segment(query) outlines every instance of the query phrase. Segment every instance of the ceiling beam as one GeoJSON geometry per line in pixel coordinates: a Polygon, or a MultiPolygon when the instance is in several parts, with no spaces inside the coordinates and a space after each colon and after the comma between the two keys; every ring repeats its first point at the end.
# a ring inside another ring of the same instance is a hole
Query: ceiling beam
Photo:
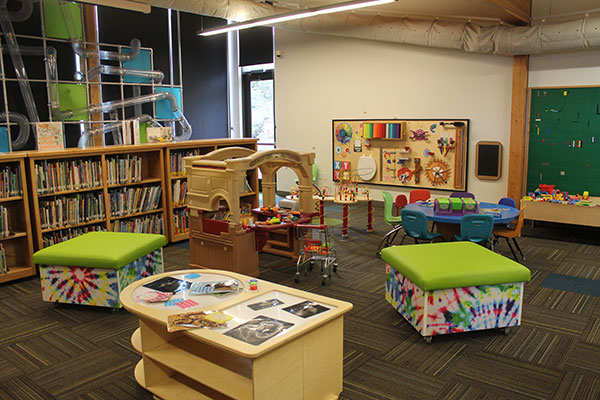
{"type": "Polygon", "coordinates": [[[525,25],[528,25],[529,23],[531,12],[531,0],[487,0],[491,3],[501,8],[506,12],[515,17],[521,22],[525,25]]]}

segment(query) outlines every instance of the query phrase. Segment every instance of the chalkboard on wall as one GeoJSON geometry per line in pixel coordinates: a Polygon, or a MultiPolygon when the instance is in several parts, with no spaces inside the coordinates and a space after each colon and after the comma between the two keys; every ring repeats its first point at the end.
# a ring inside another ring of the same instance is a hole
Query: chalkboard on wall
{"type": "Polygon", "coordinates": [[[500,179],[501,173],[502,145],[500,142],[492,141],[479,141],[476,146],[476,169],[475,174],[477,178],[485,180],[496,180],[500,179]]]}

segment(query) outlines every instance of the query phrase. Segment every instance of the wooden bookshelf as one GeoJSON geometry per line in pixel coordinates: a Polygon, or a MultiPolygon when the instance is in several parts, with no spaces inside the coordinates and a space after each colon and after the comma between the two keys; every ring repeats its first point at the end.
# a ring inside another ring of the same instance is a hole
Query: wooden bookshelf
{"type": "Polygon", "coordinates": [[[166,219],[165,183],[164,162],[164,144],[150,144],[135,146],[112,146],[104,149],[106,173],[108,208],[109,230],[116,231],[135,231],[143,233],[158,233],[167,236],[166,219]],[[132,168],[120,169],[122,179],[112,179],[110,178],[119,175],[118,171],[110,171],[109,166],[114,164],[114,160],[123,160],[125,165],[138,163],[136,174],[131,172],[132,168]],[[132,201],[132,205],[118,213],[114,198],[127,192],[127,199],[132,201]]]}
{"type": "Polygon", "coordinates": [[[8,270],[4,273],[0,273],[0,283],[35,275],[36,270],[32,260],[33,248],[32,229],[29,211],[29,198],[26,175],[26,159],[27,153],[11,153],[6,155],[0,155],[0,172],[2,176],[0,194],[0,206],[6,210],[6,220],[8,231],[0,237],[0,241],[4,254],[4,261],[8,270]],[[5,184],[3,175],[9,171],[12,177],[21,183],[16,187],[10,186],[10,190],[5,184]]]}
{"type": "Polygon", "coordinates": [[[149,232],[154,233],[165,233],[164,148],[163,144],[153,145],[97,147],[86,149],[68,149],[61,151],[28,153],[29,172],[29,182],[32,202],[33,234],[36,250],[91,230],[123,230],[130,231],[141,225],[153,227],[149,232]],[[69,216],[56,221],[53,212],[59,203],[73,201],[73,206],[67,205],[62,214],[69,216]],[[116,213],[114,198],[122,199],[125,206],[116,213]],[[150,188],[153,188],[153,203],[149,201],[150,188]],[[146,223],[148,218],[152,218],[153,223],[146,223]],[[148,207],[141,207],[147,204],[155,204],[148,207]]]}
{"type": "MultiPolygon", "coordinates": [[[[186,207],[188,199],[183,194],[183,186],[187,186],[187,179],[183,157],[186,156],[203,155],[215,150],[228,147],[242,147],[257,150],[257,139],[206,139],[200,140],[165,144],[165,159],[166,193],[169,241],[174,242],[189,239],[189,213],[186,207]]],[[[259,201],[258,176],[257,171],[248,171],[248,184],[252,190],[242,195],[242,202],[250,204],[254,207],[258,207],[259,201]]]]}
{"type": "MultiPolygon", "coordinates": [[[[20,167],[22,194],[0,197],[0,205],[9,209],[10,235],[0,240],[9,255],[9,274],[0,274],[0,282],[33,275],[37,272],[31,258],[33,251],[91,230],[128,230],[141,224],[163,234],[172,242],[189,238],[189,218],[185,216],[187,223],[183,232],[176,232],[174,217],[187,214],[187,205],[173,200],[173,185],[175,181],[186,182],[185,169],[181,160],[181,172],[173,162],[184,152],[204,154],[220,148],[236,146],[257,150],[257,139],[207,139],[177,143],[100,147],[84,149],[71,148],[60,151],[33,151],[0,155],[0,173],[5,166],[20,167]],[[133,209],[116,214],[111,199],[111,195],[130,192],[134,193],[149,187],[160,189],[156,206],[148,209],[133,209]],[[89,216],[85,212],[79,213],[75,203],[89,207],[94,202],[102,212],[89,216]],[[125,166],[125,173],[112,180],[109,174],[114,174],[118,160],[135,160],[130,163],[123,161],[118,168],[125,166]],[[51,221],[47,218],[51,211],[58,215],[59,204],[64,205],[61,221],[51,221]],[[74,170],[84,171],[75,175],[74,170]]],[[[258,175],[256,170],[248,171],[248,183],[251,190],[241,195],[242,201],[256,207],[259,203],[258,175]]]]}
{"type": "Polygon", "coordinates": [[[62,151],[39,151],[29,152],[28,161],[29,186],[32,206],[31,216],[35,246],[36,250],[42,249],[49,244],[56,243],[71,237],[77,236],[89,230],[107,230],[106,209],[106,192],[105,175],[103,171],[104,157],[102,150],[98,148],[86,149],[79,149],[75,148],[62,151]],[[92,217],[86,218],[87,213],[81,211],[75,215],[77,208],[74,203],[78,199],[83,199],[89,200],[87,204],[94,202],[98,213],[92,217]],[[58,222],[52,212],[59,201],[64,202],[73,201],[73,207],[67,207],[68,216],[58,222]]]}

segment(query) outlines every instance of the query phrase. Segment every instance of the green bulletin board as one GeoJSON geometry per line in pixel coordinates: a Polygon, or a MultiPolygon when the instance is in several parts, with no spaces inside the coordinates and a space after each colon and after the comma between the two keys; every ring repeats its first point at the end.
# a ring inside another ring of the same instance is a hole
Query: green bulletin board
{"type": "Polygon", "coordinates": [[[531,100],[529,124],[529,139],[527,185],[527,193],[532,192],[541,184],[556,185],[556,189],[574,194],[580,194],[587,190],[592,196],[600,196],[600,87],[581,87],[577,88],[537,88],[531,90],[531,100]]]}

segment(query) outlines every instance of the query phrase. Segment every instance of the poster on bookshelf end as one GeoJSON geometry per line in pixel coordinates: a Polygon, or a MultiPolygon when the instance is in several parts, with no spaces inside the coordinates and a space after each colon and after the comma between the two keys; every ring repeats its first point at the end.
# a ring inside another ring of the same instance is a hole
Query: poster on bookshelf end
{"type": "Polygon", "coordinates": [[[172,142],[173,140],[172,133],[172,129],[169,127],[147,127],[147,139],[148,143],[159,143],[172,142]]]}
{"type": "Polygon", "coordinates": [[[63,122],[39,122],[35,124],[36,128],[37,144],[37,150],[43,151],[64,150],[64,143],[63,122]]]}

